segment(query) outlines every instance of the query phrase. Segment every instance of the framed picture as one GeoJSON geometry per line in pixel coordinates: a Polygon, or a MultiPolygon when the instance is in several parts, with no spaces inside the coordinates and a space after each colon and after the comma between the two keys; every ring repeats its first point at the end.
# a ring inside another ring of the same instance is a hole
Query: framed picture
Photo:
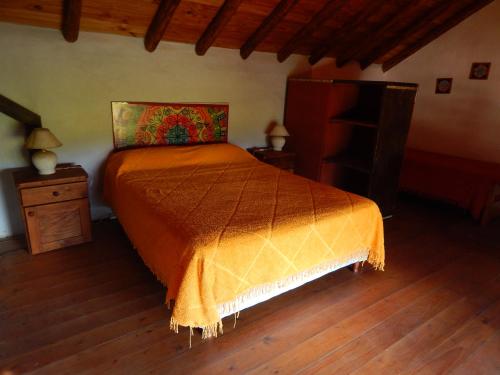
{"type": "Polygon", "coordinates": [[[161,145],[201,144],[206,143],[227,143],[229,104],[198,104],[176,103],[128,102],[111,101],[112,111],[112,120],[114,144],[115,149],[161,145]]]}
{"type": "Polygon", "coordinates": [[[451,91],[453,78],[437,78],[436,82],[436,86],[435,93],[438,94],[449,94],[451,91]]]}
{"type": "Polygon", "coordinates": [[[487,62],[485,63],[472,63],[469,79],[484,80],[488,79],[491,63],[487,62]]]}

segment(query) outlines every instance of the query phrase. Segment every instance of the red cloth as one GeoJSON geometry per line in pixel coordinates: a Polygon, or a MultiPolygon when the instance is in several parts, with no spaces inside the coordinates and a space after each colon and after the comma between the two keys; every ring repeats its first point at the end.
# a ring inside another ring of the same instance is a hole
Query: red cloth
{"type": "Polygon", "coordinates": [[[400,189],[414,192],[434,198],[441,199],[455,204],[469,211],[475,219],[479,219],[496,184],[500,184],[500,164],[480,161],[412,149],[407,149],[405,155],[400,181],[400,189]]]}

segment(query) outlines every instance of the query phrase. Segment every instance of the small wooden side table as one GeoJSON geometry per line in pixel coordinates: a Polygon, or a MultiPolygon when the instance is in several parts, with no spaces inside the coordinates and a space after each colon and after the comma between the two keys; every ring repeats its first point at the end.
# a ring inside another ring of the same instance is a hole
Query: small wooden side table
{"type": "Polygon", "coordinates": [[[247,149],[251,154],[261,161],[274,166],[281,169],[287,170],[293,173],[295,165],[295,153],[286,151],[276,151],[271,148],[257,148],[255,147],[247,149]]]}
{"type": "Polygon", "coordinates": [[[81,166],[73,166],[58,167],[55,174],[42,176],[33,168],[29,167],[12,172],[18,193],[25,225],[28,246],[32,255],[68,246],[91,241],[91,227],[89,209],[87,181],[88,175],[81,166]]]}

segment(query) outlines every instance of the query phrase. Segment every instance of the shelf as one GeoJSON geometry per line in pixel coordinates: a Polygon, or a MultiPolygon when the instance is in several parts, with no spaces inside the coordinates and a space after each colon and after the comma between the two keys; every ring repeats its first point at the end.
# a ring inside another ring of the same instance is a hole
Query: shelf
{"type": "Polygon", "coordinates": [[[337,80],[337,79],[332,81],[332,84],[350,84],[360,86],[380,86],[382,87],[393,86],[405,88],[409,88],[416,89],[418,86],[418,84],[414,83],[397,82],[387,81],[374,81],[364,80],[366,81],[360,80],[337,80]]]}
{"type": "Polygon", "coordinates": [[[324,159],[324,162],[329,163],[335,163],[364,173],[371,174],[372,168],[370,161],[359,157],[347,155],[339,155],[337,156],[331,156],[324,159]]]}
{"type": "Polygon", "coordinates": [[[340,117],[335,118],[335,117],[330,119],[330,123],[339,123],[357,126],[359,126],[376,129],[377,128],[377,124],[375,122],[357,119],[356,119],[340,117]]]}

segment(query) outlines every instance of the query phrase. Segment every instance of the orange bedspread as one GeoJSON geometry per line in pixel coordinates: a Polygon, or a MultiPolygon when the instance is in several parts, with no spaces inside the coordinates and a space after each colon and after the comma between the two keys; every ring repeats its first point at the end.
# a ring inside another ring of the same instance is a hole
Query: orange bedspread
{"type": "Polygon", "coordinates": [[[178,325],[203,328],[204,337],[215,335],[221,326],[221,315],[239,310],[247,299],[282,288],[322,271],[335,269],[335,265],[347,264],[366,259],[378,269],[382,269],[384,264],[383,225],[378,206],[368,199],[308,180],[260,162],[240,148],[227,144],[195,146],[174,146],[122,151],[111,155],[106,165],[105,194],[132,242],[148,266],[168,288],[167,301],[175,300],[170,326],[176,330],[178,325]]]}

